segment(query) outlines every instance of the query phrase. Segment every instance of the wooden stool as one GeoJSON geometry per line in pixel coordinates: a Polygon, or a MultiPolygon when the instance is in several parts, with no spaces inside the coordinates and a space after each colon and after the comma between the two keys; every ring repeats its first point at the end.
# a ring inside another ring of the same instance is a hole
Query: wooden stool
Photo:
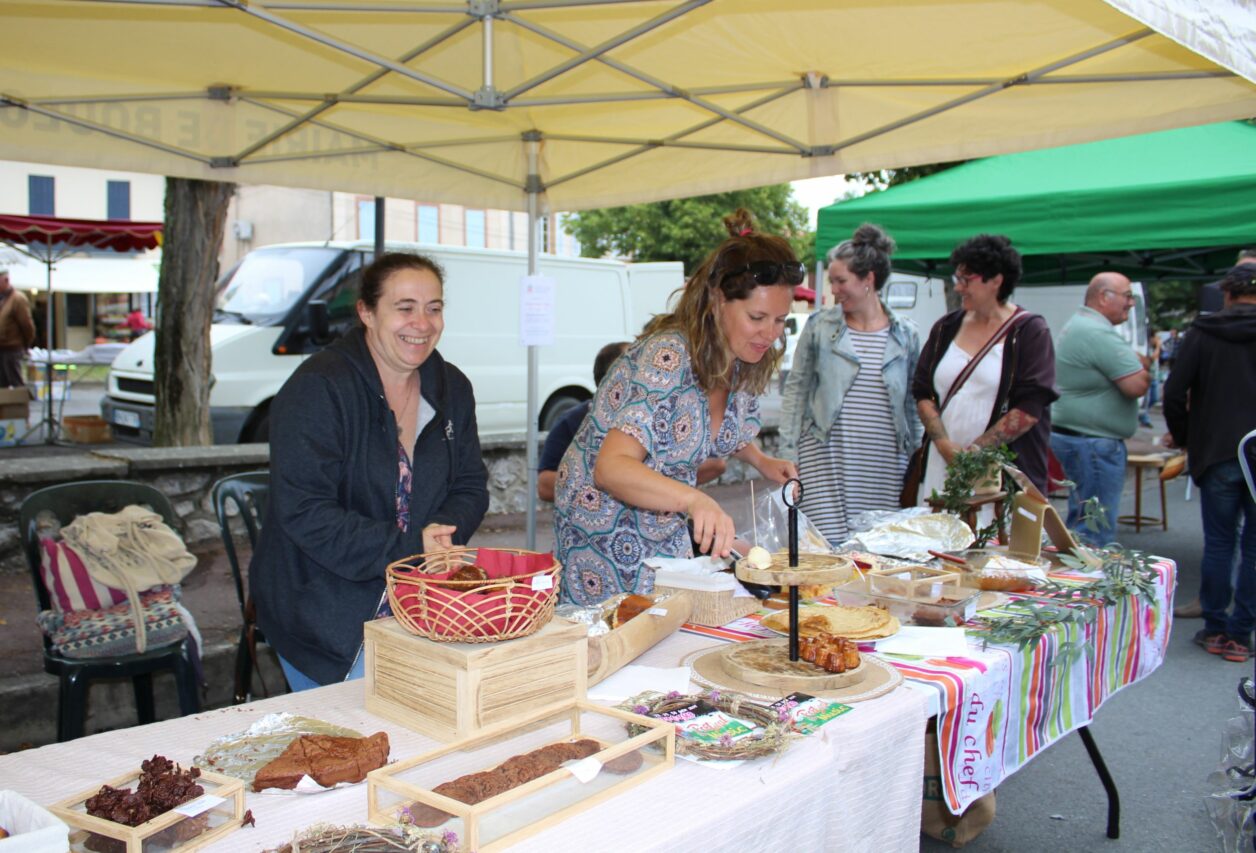
{"type": "MultiPolygon", "coordinates": [[[[1004,544],[1008,541],[1004,521],[1004,504],[1009,494],[1005,491],[998,491],[989,493],[974,495],[966,500],[965,509],[960,518],[976,533],[978,529],[977,515],[980,508],[987,505],[992,505],[997,526],[998,543],[1004,544]]],[[[928,505],[935,511],[941,511],[943,507],[943,500],[928,499],[928,505]]]]}
{"type": "Polygon", "coordinates": [[[1135,481],[1134,498],[1134,514],[1117,517],[1120,524],[1134,525],[1135,532],[1140,532],[1143,525],[1150,526],[1160,524],[1163,530],[1167,532],[1167,506],[1164,480],[1157,477],[1159,487],[1161,514],[1159,518],[1144,515],[1142,507],[1143,477],[1143,470],[1160,471],[1174,454],[1130,454],[1127,458],[1127,468],[1133,468],[1135,481]]]}

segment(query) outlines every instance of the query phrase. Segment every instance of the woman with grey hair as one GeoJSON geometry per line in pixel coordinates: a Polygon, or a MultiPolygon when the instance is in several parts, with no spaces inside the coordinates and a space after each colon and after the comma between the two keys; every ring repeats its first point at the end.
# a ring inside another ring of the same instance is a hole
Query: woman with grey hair
{"type": "Polygon", "coordinates": [[[898,508],[903,476],[909,455],[919,443],[920,425],[910,387],[920,349],[919,333],[913,321],[895,314],[879,297],[889,278],[894,241],[878,226],[866,224],[828,253],[828,280],[837,304],[811,315],[799,339],[784,394],[781,434],[781,456],[796,461],[805,490],[801,509],[834,546],[849,537],[848,520],[861,511],[898,508]]]}

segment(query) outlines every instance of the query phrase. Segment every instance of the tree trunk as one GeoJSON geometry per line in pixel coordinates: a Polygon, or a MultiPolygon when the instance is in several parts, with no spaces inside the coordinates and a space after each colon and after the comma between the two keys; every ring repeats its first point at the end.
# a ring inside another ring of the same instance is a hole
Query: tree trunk
{"type": "Polygon", "coordinates": [[[188,446],[212,444],[208,402],[211,376],[210,328],[213,310],[214,286],[218,277],[218,254],[221,247],[228,204],[235,190],[234,184],[167,177],[162,261],[159,275],[154,366],[155,378],[155,446],[188,446]]]}

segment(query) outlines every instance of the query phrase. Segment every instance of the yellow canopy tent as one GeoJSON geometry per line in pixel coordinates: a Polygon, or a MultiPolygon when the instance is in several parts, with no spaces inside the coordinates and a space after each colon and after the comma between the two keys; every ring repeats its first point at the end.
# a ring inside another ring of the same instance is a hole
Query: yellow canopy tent
{"type": "MultiPolygon", "coordinates": [[[[976,157],[1256,115],[1256,8],[1244,0],[537,0],[43,0],[0,0],[6,52],[0,75],[0,158],[152,172],[175,176],[332,189],[533,211],[542,198],[553,209],[574,210],[706,193],[822,175],[976,157]]],[[[529,393],[529,451],[535,454],[536,390],[529,393]]]]}

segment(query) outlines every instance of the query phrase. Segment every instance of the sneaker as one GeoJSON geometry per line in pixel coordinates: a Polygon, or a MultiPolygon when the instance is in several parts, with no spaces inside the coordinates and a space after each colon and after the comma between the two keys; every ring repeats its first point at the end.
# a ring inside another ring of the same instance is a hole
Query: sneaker
{"type": "Polygon", "coordinates": [[[1174,618],[1198,618],[1202,617],[1202,607],[1199,601],[1195,601],[1175,607],[1173,612],[1174,618]]]}
{"type": "Polygon", "coordinates": [[[1202,629],[1193,636],[1193,642],[1212,654],[1222,655],[1222,649],[1228,640],[1227,636],[1221,632],[1209,632],[1205,629],[1202,629]]]}
{"type": "Polygon", "coordinates": [[[1219,652],[1224,660],[1234,662],[1246,662],[1251,658],[1252,654],[1251,648],[1243,642],[1228,637],[1221,646],[1219,652]]]}

